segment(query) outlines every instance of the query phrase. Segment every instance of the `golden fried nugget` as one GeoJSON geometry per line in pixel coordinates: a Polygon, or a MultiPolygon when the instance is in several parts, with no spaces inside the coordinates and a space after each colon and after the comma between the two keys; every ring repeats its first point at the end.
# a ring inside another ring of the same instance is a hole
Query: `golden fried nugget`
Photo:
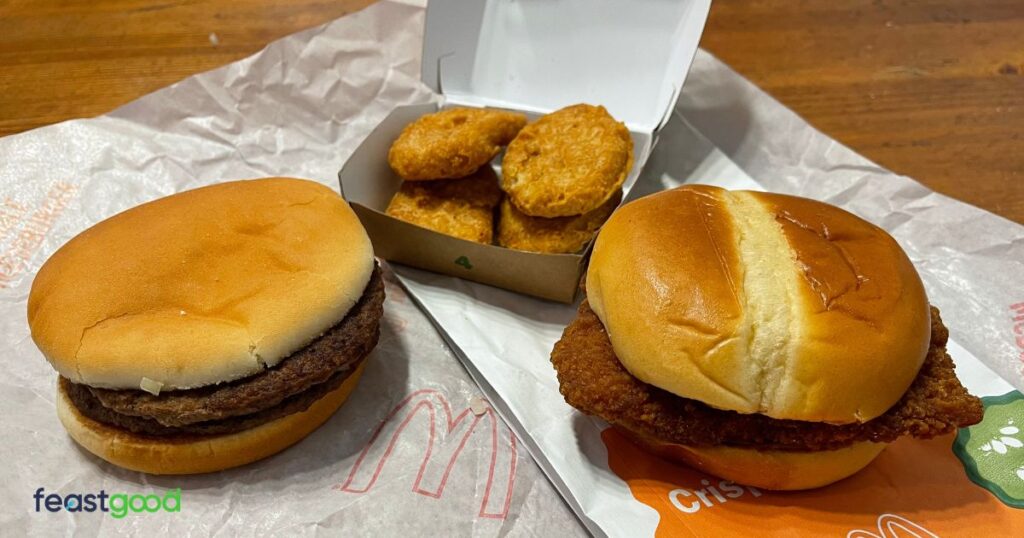
{"type": "Polygon", "coordinates": [[[583,214],[597,209],[621,188],[632,166],[633,146],[628,129],[609,115],[604,107],[578,104],[554,112],[523,128],[507,148],[502,165],[502,189],[506,192],[517,209],[530,216],[551,218],[583,214]]]}
{"type": "Polygon", "coordinates": [[[407,126],[391,146],[388,156],[388,161],[393,170],[402,178],[408,180],[430,180],[466,177],[493,159],[503,146],[507,145],[526,124],[526,115],[490,109],[454,108],[421,117],[407,126]]]}
{"type": "Polygon", "coordinates": [[[448,235],[486,244],[492,243],[494,210],[503,195],[497,185],[497,176],[489,165],[481,168],[474,174],[466,178],[431,181],[405,181],[387,206],[386,213],[396,218],[448,235]]]}
{"type": "Polygon", "coordinates": [[[524,214],[516,209],[507,198],[502,201],[498,226],[498,244],[504,247],[528,251],[547,253],[574,253],[580,251],[592,238],[618,205],[621,200],[621,191],[617,191],[610,199],[596,209],[583,215],[557,218],[532,217],[524,214]]]}

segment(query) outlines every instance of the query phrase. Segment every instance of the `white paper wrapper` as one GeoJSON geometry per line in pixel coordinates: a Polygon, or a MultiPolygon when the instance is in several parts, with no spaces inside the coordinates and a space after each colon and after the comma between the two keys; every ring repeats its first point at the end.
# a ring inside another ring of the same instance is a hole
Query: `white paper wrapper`
{"type": "MultiPolygon", "coordinates": [[[[560,305],[453,278],[402,267],[397,272],[411,294],[446,335],[450,344],[522,439],[546,473],[593,534],[615,536],[653,536],[660,520],[656,511],[636,501],[626,483],[609,470],[609,451],[601,436],[608,425],[599,419],[584,416],[564,403],[548,356],[564,328],[575,315],[575,306],[560,305]]],[[[664,129],[655,152],[628,200],[685,183],[715,184],[726,188],[764,190],[766,185],[756,182],[678,115],[664,129]]],[[[1003,395],[1014,388],[952,339],[948,347],[956,362],[958,375],[971,392],[980,396],[1003,395]]],[[[784,527],[761,529],[750,527],[743,532],[760,532],[767,536],[788,536],[794,530],[784,527]]],[[[887,209],[865,204],[862,209],[870,210],[875,222],[885,222],[887,209]]],[[[849,531],[883,514],[849,517],[849,531]]],[[[953,328],[952,316],[944,313],[943,320],[953,328]]],[[[942,290],[929,289],[933,301],[942,290]]],[[[712,57],[704,55],[700,62],[714,62],[712,57]]],[[[946,199],[951,206],[963,205],[946,199]]],[[[1017,225],[1003,221],[1009,228],[1017,225]]]]}
{"type": "Polygon", "coordinates": [[[433,98],[417,79],[423,12],[420,7],[384,2],[354,15],[278,41],[254,57],[183,81],[98,118],[68,122],[0,139],[0,328],[5,375],[0,384],[0,404],[7,410],[1,426],[3,467],[0,476],[0,527],[5,535],[279,535],[480,536],[584,535],[582,527],[456,360],[433,327],[389,275],[381,337],[359,386],[341,410],[323,427],[295,447],[265,461],[238,469],[196,477],[155,477],[118,469],[79,449],[59,425],[54,408],[56,375],[30,340],[26,317],[26,301],[34,272],[55,249],[86,227],[119,211],[157,197],[221,180],[280,175],[317,179],[336,188],[335,173],[360,140],[397,104],[433,98]],[[47,494],[164,494],[168,489],[181,488],[181,513],[130,513],[119,519],[108,513],[36,512],[33,494],[42,486],[47,494]]]}
{"type": "MultiPolygon", "coordinates": [[[[633,501],[626,486],[608,469],[600,422],[573,412],[560,398],[547,354],[575,309],[402,267],[400,274],[411,295],[391,283],[381,341],[354,396],[327,425],[298,446],[256,465],[202,477],[158,478],[116,469],[79,450],[58,425],[53,409],[54,373],[30,342],[24,305],[34,271],[57,247],[90,224],[146,200],[216,181],[274,175],[307,177],[335,186],[335,173],[360,140],[396,105],[433,99],[417,79],[423,14],[420,7],[385,1],[355,15],[278,41],[249,59],[189,79],[98,118],[68,122],[0,140],[0,325],[7,376],[0,383],[0,403],[5,407],[0,523],[7,534],[309,534],[353,532],[381,535],[574,535],[583,531],[523,449],[529,449],[591,532],[624,536],[650,535],[658,521],[654,511],[633,501]],[[131,514],[120,520],[105,514],[35,512],[33,495],[39,486],[60,494],[98,492],[158,493],[182,487],[182,513],[131,514]],[[434,319],[493,405],[521,436],[514,453],[510,430],[483,415],[448,475],[446,466],[481,407],[480,395],[413,301],[434,319]],[[430,435],[428,413],[421,411],[408,423],[374,481],[375,465],[389,448],[378,441],[360,458],[370,439],[389,440],[414,402],[434,410],[434,446],[424,466],[430,435]],[[456,416],[471,409],[449,432],[444,401],[456,416]]],[[[792,192],[841,205],[891,230],[913,258],[960,346],[950,346],[966,384],[983,395],[1010,389],[973,355],[1019,388],[1024,386],[1011,306],[1023,301],[1024,228],[947,198],[870,163],[815,130],[707,54],[699,53],[673,122],[668,125],[633,197],[687,181],[792,192]]]]}

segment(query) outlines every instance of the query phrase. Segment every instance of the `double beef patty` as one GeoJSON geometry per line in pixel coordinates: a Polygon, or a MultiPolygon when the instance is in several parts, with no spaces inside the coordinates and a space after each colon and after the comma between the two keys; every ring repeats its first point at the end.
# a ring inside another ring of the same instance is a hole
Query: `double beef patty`
{"type": "Polygon", "coordinates": [[[384,285],[379,268],[375,268],[369,282],[360,299],[340,322],[308,345],[261,373],[232,382],[187,390],[170,391],[155,395],[139,390],[119,390],[95,388],[61,379],[61,385],[71,401],[84,416],[137,433],[159,436],[186,434],[227,434],[248,429],[292,413],[304,411],[314,402],[342,384],[376,345],[379,334],[379,321],[383,314],[384,285]]]}
{"type": "Polygon", "coordinates": [[[759,414],[745,414],[717,409],[695,400],[687,399],[645,383],[632,376],[619,362],[603,325],[585,300],[580,306],[577,318],[566,328],[551,357],[566,401],[583,412],[600,417],[613,424],[671,443],[695,446],[725,446],[748,447],[769,450],[808,451],[838,449],[860,441],[890,442],[903,435],[926,438],[953,432],[958,428],[980,422],[983,411],[980,400],[967,392],[956,377],[953,362],[944,349],[949,334],[934,307],[931,311],[932,327],[930,347],[920,372],[900,401],[882,415],[868,422],[839,425],[804,421],[775,419],[759,414]]]}

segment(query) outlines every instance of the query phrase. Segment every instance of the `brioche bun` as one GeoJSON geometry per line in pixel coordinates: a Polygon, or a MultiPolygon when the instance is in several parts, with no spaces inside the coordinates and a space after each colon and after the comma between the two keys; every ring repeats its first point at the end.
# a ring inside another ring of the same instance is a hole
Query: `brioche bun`
{"type": "Polygon", "coordinates": [[[586,281],[589,302],[608,332],[613,349],[624,367],[636,378],[684,398],[698,400],[716,408],[777,418],[840,424],[869,421],[885,412],[905,393],[921,367],[929,347],[930,329],[929,307],[922,282],[906,254],[887,232],[835,206],[797,197],[693,185],[654,194],[624,205],[605,224],[595,244],[586,281]]]}
{"type": "Polygon", "coordinates": [[[694,447],[664,442],[620,427],[615,428],[637,444],[652,453],[666,459],[682,463],[727,480],[768,490],[781,490],[786,491],[812,489],[830,484],[855,474],[871,463],[886,447],[887,443],[858,442],[842,449],[817,451],[790,451],[764,450],[726,446],[694,447]]]}

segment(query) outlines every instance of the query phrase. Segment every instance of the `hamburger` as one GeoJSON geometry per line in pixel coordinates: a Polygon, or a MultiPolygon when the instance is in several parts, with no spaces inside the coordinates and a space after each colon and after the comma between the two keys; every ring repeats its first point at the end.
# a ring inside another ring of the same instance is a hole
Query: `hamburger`
{"type": "Polygon", "coordinates": [[[135,207],[99,223],[70,240],[46,261],[33,282],[28,302],[28,319],[33,340],[59,375],[56,402],[58,417],[76,443],[97,456],[120,467],[155,474],[184,474],[209,472],[246,464],[274,454],[301,440],[327,420],[350,396],[378,339],[384,288],[368,236],[350,207],[332,189],[304,179],[275,178],[222,183],[177,194],[135,207]]]}
{"type": "Polygon", "coordinates": [[[585,282],[586,298],[551,354],[563,395],[570,406],[603,419],[647,450],[732,481],[766,489],[795,490],[824,486],[858,472],[898,437],[932,438],[981,421],[982,404],[961,386],[945,348],[948,333],[905,252],[885,231],[835,206],[797,197],[693,185],[651,195],[623,206],[605,223],[596,241],[585,282]]]}

